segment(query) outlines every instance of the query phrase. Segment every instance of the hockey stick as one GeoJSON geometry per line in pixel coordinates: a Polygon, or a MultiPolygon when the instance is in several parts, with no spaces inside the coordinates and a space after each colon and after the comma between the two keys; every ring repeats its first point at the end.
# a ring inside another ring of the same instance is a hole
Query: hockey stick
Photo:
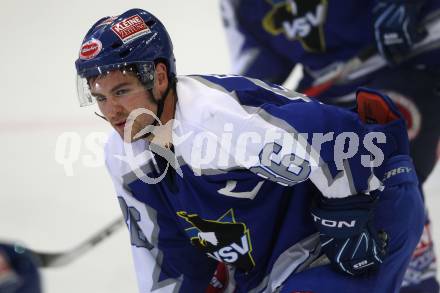
{"type": "MultiPolygon", "coordinates": [[[[372,46],[365,49],[358,55],[341,64],[330,66],[335,67],[327,73],[317,78],[314,82],[312,86],[304,90],[303,93],[309,96],[316,96],[322,93],[334,85],[355,80],[361,77],[387,66],[387,62],[377,51],[376,47],[372,46]]],[[[426,27],[428,34],[423,40],[418,43],[414,44],[412,51],[407,55],[402,57],[401,62],[411,58],[427,51],[440,47],[440,20],[438,16],[434,18],[426,21],[426,27]]]]}
{"type": "Polygon", "coordinates": [[[44,268],[60,267],[69,264],[101,242],[111,235],[121,227],[122,227],[125,222],[122,217],[118,217],[108,225],[97,233],[71,249],[63,252],[43,252],[37,251],[23,247],[17,244],[15,245],[15,249],[17,252],[24,251],[31,253],[39,267],[44,268]]]}

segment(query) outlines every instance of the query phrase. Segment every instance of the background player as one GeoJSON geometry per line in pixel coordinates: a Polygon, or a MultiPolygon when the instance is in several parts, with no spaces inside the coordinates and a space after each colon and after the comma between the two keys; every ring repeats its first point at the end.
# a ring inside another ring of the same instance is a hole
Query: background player
{"type": "Polygon", "coordinates": [[[35,261],[31,255],[24,250],[18,250],[12,245],[4,244],[0,244],[0,292],[5,293],[41,293],[41,282],[39,273],[35,261]]]}
{"type": "MultiPolygon", "coordinates": [[[[222,14],[229,42],[232,59],[232,73],[245,75],[280,84],[286,80],[295,65],[303,64],[303,76],[298,87],[299,91],[307,90],[318,80],[354,56],[376,47],[390,65],[378,71],[363,75],[352,81],[336,84],[316,95],[322,101],[343,106],[352,106],[355,102],[353,93],[359,85],[367,85],[387,93],[398,105],[405,117],[411,142],[411,152],[421,184],[425,181],[435,165],[440,126],[437,111],[440,106],[440,52],[437,45],[425,53],[404,61],[404,57],[412,51],[412,45],[422,39],[427,34],[423,24],[431,19],[438,18],[440,5],[438,0],[419,0],[413,1],[393,0],[343,1],[314,0],[310,1],[278,0],[255,1],[239,0],[222,0],[222,14]]],[[[438,285],[435,279],[436,271],[435,257],[427,217],[425,231],[403,283],[408,292],[438,292],[438,285]]]]}
{"type": "Polygon", "coordinates": [[[398,289],[406,266],[422,231],[423,211],[415,174],[409,158],[406,133],[400,115],[388,98],[368,90],[358,91],[358,113],[320,104],[302,95],[257,80],[234,76],[176,76],[174,56],[169,36],[159,20],[146,11],[134,9],[115,17],[106,17],[95,23],[85,37],[76,64],[79,80],[79,96],[82,106],[97,100],[103,116],[116,130],[106,147],[107,165],[119,197],[120,204],[129,229],[139,284],[141,292],[159,289],[163,291],[203,292],[211,277],[217,261],[230,262],[236,269],[234,279],[238,292],[282,291],[305,290],[337,292],[393,292],[398,289]],[[346,139],[328,144],[329,136],[344,137],[346,132],[361,137],[363,142],[372,135],[383,134],[379,148],[363,143],[354,154],[348,140],[350,156],[344,151],[346,139]],[[201,155],[205,152],[199,138],[215,138],[213,147],[222,146],[218,151],[206,150],[215,159],[206,161],[201,155]],[[311,268],[311,264],[322,255],[321,248],[332,264],[311,268]],[[313,133],[330,134],[316,146],[313,142],[313,133]],[[254,142],[252,135],[267,134],[276,135],[254,142]],[[250,145],[241,140],[243,134],[252,134],[250,145]],[[309,211],[314,194],[316,202],[310,216],[309,211]],[[277,138],[278,134],[290,140],[285,144],[277,138]],[[225,131],[230,147],[220,137],[225,131]],[[361,278],[352,277],[374,271],[378,271],[361,278]],[[385,160],[383,164],[376,164],[381,155],[385,160]],[[399,210],[398,214],[391,214],[390,210],[399,210]],[[216,260],[211,262],[203,253],[216,260]]]}

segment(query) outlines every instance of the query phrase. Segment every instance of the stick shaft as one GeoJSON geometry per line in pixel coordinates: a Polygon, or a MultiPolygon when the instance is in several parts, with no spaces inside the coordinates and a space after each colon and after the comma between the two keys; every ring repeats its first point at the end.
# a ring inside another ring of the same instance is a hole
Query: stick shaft
{"type": "Polygon", "coordinates": [[[62,252],[49,253],[32,250],[28,249],[34,256],[36,260],[38,265],[43,268],[52,267],[57,267],[66,265],[70,263],[87,252],[107,238],[113,234],[122,227],[125,222],[122,217],[118,217],[118,218],[114,220],[105,227],[96,233],[73,248],[69,250],[62,252]]]}

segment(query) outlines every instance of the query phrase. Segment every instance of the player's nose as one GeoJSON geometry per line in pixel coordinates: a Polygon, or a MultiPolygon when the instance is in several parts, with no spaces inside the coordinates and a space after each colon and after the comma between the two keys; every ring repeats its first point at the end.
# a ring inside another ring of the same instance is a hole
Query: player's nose
{"type": "Polygon", "coordinates": [[[111,97],[107,98],[106,108],[107,116],[111,119],[120,116],[120,115],[124,110],[124,108],[118,100],[118,99],[114,97],[111,97]]]}

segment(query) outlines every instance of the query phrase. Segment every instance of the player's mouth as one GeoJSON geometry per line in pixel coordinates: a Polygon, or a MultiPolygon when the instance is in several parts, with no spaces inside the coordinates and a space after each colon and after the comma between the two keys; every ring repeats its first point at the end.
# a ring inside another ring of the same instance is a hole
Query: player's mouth
{"type": "Polygon", "coordinates": [[[115,128],[119,131],[123,132],[126,122],[126,120],[124,120],[124,121],[116,123],[113,124],[115,128]]]}

